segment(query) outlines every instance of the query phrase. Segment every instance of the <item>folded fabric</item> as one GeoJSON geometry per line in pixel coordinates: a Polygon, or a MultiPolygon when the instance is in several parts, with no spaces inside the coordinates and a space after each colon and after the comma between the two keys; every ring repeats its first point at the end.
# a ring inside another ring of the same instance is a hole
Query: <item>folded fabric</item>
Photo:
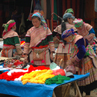
{"type": "Polygon", "coordinates": [[[55,76],[53,73],[52,75],[53,71],[49,69],[50,70],[45,69],[44,70],[34,71],[30,73],[27,73],[23,76],[21,78],[22,83],[25,84],[28,82],[33,83],[37,83],[44,84],[46,79],[51,78],[55,76]]]}
{"type": "Polygon", "coordinates": [[[48,79],[46,79],[45,84],[49,84],[48,85],[56,83],[57,84],[61,84],[65,81],[63,80],[70,80],[70,77],[63,76],[59,74],[59,75],[53,77],[48,79]]]}
{"type": "Polygon", "coordinates": [[[13,81],[21,76],[25,75],[23,74],[29,73],[33,71],[47,69],[45,70],[49,70],[49,68],[44,66],[41,66],[35,67],[31,65],[30,66],[28,69],[15,69],[11,70],[8,72],[7,72],[0,74],[0,79],[4,79],[8,81],[13,81]]]}

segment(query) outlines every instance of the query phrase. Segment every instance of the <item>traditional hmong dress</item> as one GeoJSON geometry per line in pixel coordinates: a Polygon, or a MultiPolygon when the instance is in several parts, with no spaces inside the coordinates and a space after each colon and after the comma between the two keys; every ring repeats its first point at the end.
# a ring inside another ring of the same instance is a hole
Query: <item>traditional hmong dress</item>
{"type": "Polygon", "coordinates": [[[90,74],[91,75],[84,80],[80,81],[78,81],[79,88],[80,86],[81,93],[84,91],[88,93],[88,90],[90,94],[90,91],[96,88],[97,88],[97,57],[94,51],[91,46],[90,44],[89,46],[87,40],[86,42],[86,49],[85,46],[84,47],[85,43],[84,41],[86,41],[82,38],[78,40],[74,45],[72,49],[71,56],[71,57],[75,57],[77,54],[77,56],[80,60],[78,64],[76,64],[79,68],[78,74],[84,74],[89,72],[90,74]]]}
{"type": "MultiPolygon", "coordinates": [[[[93,33],[94,35],[95,33],[95,32],[91,25],[90,25],[86,23],[84,23],[82,29],[77,29],[78,34],[82,35],[84,38],[88,36],[88,35],[93,33]]],[[[92,40],[88,41],[92,46],[95,52],[96,54],[97,52],[97,45],[95,41],[96,40],[97,41],[96,37],[95,36],[92,40]]]]}
{"type": "Polygon", "coordinates": [[[33,27],[28,30],[26,36],[26,42],[24,48],[24,53],[28,54],[30,49],[31,50],[32,50],[31,54],[30,55],[30,63],[32,60],[34,64],[39,65],[50,65],[50,60],[49,49],[50,47],[50,51],[53,52],[55,51],[55,49],[53,41],[52,33],[48,27],[48,29],[46,28],[45,30],[43,26],[41,26],[38,28],[33,27]]]}
{"type": "MultiPolygon", "coordinates": [[[[67,43],[69,44],[64,45],[63,41],[60,39],[60,42],[57,49],[55,58],[55,62],[59,65],[60,64],[60,60],[63,59],[62,63],[61,64],[62,67],[64,68],[65,63],[68,59],[69,61],[70,56],[69,58],[71,51],[71,44],[67,43]]],[[[54,30],[54,32],[56,32],[60,34],[61,36],[61,25],[58,25],[54,30]]],[[[75,25],[72,25],[67,22],[65,22],[66,24],[66,29],[71,29],[69,28],[77,29],[73,26],[75,25]]]]}
{"type": "MultiPolygon", "coordinates": [[[[4,35],[3,36],[3,48],[1,56],[4,57],[11,57],[16,55],[17,54],[16,51],[16,46],[20,46],[20,43],[19,38],[17,32],[16,32],[12,30],[11,30],[4,35]]],[[[20,52],[21,54],[21,49],[20,52]]]]}

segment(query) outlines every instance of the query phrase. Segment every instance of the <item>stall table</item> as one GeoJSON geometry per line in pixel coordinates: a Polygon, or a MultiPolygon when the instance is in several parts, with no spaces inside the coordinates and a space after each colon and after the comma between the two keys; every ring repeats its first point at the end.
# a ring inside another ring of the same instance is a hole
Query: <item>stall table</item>
{"type": "MultiPolygon", "coordinates": [[[[71,83],[74,83],[78,92],[79,96],[79,97],[83,97],[81,95],[78,87],[76,81],[85,79],[86,78],[91,74],[89,73],[87,73],[83,75],[74,75],[74,78],[72,78],[68,81],[64,81],[64,83],[62,84],[53,84],[49,85],[43,84],[27,83],[28,84],[23,85],[21,81],[12,81],[0,80],[0,93],[3,94],[11,95],[19,97],[53,97],[51,96],[56,97],[55,93],[54,95],[54,89],[59,86],[61,85],[68,84],[68,86],[67,91],[68,89],[69,88],[71,83]]],[[[67,94],[66,93],[68,92],[64,91],[65,95],[67,94]]],[[[63,96],[65,97],[67,96],[65,96],[63,96]]]]}

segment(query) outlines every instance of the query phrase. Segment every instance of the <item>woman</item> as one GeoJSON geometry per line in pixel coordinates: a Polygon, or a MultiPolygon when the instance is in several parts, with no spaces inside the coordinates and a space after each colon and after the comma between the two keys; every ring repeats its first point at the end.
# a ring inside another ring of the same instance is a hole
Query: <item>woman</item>
{"type": "Polygon", "coordinates": [[[3,37],[3,48],[1,56],[4,57],[12,57],[16,55],[22,55],[22,50],[20,46],[20,43],[19,38],[17,32],[15,32],[16,28],[16,22],[14,20],[10,20],[5,24],[3,24],[4,29],[2,37],[3,37]]]}
{"type": "Polygon", "coordinates": [[[83,36],[76,34],[73,29],[69,29],[71,30],[65,30],[62,35],[62,38],[66,41],[71,43],[72,45],[71,59],[67,61],[67,66],[70,65],[68,66],[72,66],[72,65],[76,67],[76,65],[79,69],[78,74],[84,74],[89,72],[90,74],[91,75],[87,78],[81,81],[78,81],[78,83],[81,93],[86,92],[86,97],[90,97],[90,91],[96,88],[97,88],[97,75],[96,77],[97,73],[97,57],[92,48],[88,43],[88,40],[83,38],[83,36]]]}
{"type": "MultiPolygon", "coordinates": [[[[26,38],[26,42],[24,48],[24,54],[26,55],[25,58],[25,59],[27,58],[29,51],[31,51],[30,58],[30,62],[31,62],[37,65],[50,65],[50,58],[51,58],[52,61],[53,59],[53,54],[55,49],[53,41],[52,33],[49,28],[48,28],[46,23],[43,17],[40,13],[37,12],[33,14],[32,17],[32,21],[33,27],[32,27],[27,31],[26,38]],[[50,56],[49,55],[49,47],[50,49],[50,56]]],[[[26,61],[28,60],[24,60],[26,61]]]]}
{"type": "MultiPolygon", "coordinates": [[[[57,26],[54,30],[54,33],[60,34],[59,35],[60,38],[59,39],[60,41],[56,52],[55,61],[57,64],[60,64],[60,60],[63,59],[63,63],[62,61],[61,65],[64,69],[65,63],[68,59],[69,57],[69,55],[71,52],[71,48],[70,43],[67,44],[66,42],[64,45],[62,38],[61,40],[61,35],[64,30],[72,28],[76,30],[76,29],[73,24],[73,20],[75,19],[74,15],[73,17],[71,13],[66,13],[63,15],[63,19],[61,25],[57,26]],[[70,53],[68,54],[66,53],[70,53]],[[66,59],[66,57],[67,57],[67,58],[66,59]]],[[[64,40],[64,42],[65,42],[65,41],[64,40]]]]}
{"type": "Polygon", "coordinates": [[[97,40],[95,36],[95,32],[93,28],[90,24],[86,23],[84,23],[82,19],[77,19],[73,21],[74,24],[77,30],[78,34],[82,35],[85,39],[87,39],[89,43],[90,43],[94,50],[97,55],[97,49],[95,40],[97,40]]]}

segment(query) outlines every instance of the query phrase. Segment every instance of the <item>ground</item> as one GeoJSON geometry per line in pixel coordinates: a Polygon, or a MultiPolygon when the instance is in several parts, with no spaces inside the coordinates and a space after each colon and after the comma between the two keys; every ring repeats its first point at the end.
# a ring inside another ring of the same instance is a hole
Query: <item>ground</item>
{"type": "MultiPolygon", "coordinates": [[[[97,97],[97,89],[96,89],[92,91],[91,92],[91,97],[97,97]]],[[[75,97],[74,90],[72,87],[70,90],[70,97],[75,97]]],[[[85,97],[85,93],[83,93],[83,97],[85,97]]]]}

